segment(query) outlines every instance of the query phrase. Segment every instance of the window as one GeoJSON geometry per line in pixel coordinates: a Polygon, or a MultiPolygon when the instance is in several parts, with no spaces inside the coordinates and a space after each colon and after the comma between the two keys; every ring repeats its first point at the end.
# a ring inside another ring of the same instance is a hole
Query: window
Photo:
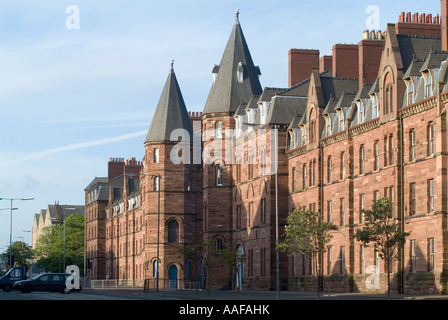
{"type": "Polygon", "coordinates": [[[412,273],[416,272],[416,240],[411,240],[411,250],[410,254],[411,262],[411,271],[412,273]]]}
{"type": "Polygon", "coordinates": [[[358,124],[360,124],[360,123],[364,122],[365,116],[364,106],[362,102],[361,101],[358,105],[358,120],[359,118],[358,124]]]}
{"type": "Polygon", "coordinates": [[[252,152],[251,151],[248,155],[248,180],[253,179],[254,171],[253,173],[254,165],[254,156],[252,152]]]}
{"type": "Polygon", "coordinates": [[[415,151],[416,143],[416,138],[415,129],[411,129],[409,135],[410,146],[409,149],[409,161],[411,161],[415,160],[416,156],[416,149],[415,151]]]}
{"type": "Polygon", "coordinates": [[[332,248],[330,245],[327,250],[327,274],[330,275],[332,274],[332,248]]]}
{"type": "Polygon", "coordinates": [[[155,176],[153,182],[153,190],[155,191],[159,191],[160,189],[160,176],[155,176]]]}
{"type": "Polygon", "coordinates": [[[373,99],[373,118],[375,118],[379,117],[379,105],[378,98],[375,94],[372,99],[373,99]]]}
{"type": "Polygon", "coordinates": [[[389,143],[388,147],[389,153],[389,165],[392,165],[393,163],[393,136],[392,133],[389,137],[389,143]]]}
{"type": "Polygon", "coordinates": [[[327,180],[329,184],[332,180],[332,165],[333,167],[332,161],[332,157],[330,156],[328,157],[327,166],[327,180]]]}
{"type": "Polygon", "coordinates": [[[425,98],[428,98],[432,96],[432,76],[430,72],[428,72],[426,79],[425,94],[425,98]]]}
{"type": "Polygon", "coordinates": [[[410,105],[414,103],[414,84],[412,80],[412,79],[409,80],[408,89],[408,105],[410,105]]]}
{"type": "Polygon", "coordinates": [[[241,205],[237,205],[236,208],[236,228],[239,229],[241,228],[241,205]]]}
{"type": "Polygon", "coordinates": [[[292,179],[291,182],[291,186],[292,192],[295,192],[296,190],[296,171],[295,167],[292,168],[291,179],[292,179]]]}
{"type": "Polygon", "coordinates": [[[363,213],[364,207],[364,194],[360,194],[359,199],[359,205],[360,219],[360,223],[364,223],[364,211],[363,213]]]}
{"type": "Polygon", "coordinates": [[[427,131],[427,136],[428,144],[427,155],[430,156],[434,154],[434,127],[433,122],[431,122],[428,124],[427,131]]]}
{"type": "Polygon", "coordinates": [[[260,202],[261,210],[261,222],[264,223],[266,222],[266,199],[264,198],[262,199],[261,200],[261,204],[260,202]]]}
{"type": "Polygon", "coordinates": [[[302,181],[303,189],[306,189],[307,187],[307,164],[305,164],[303,165],[302,174],[302,181]]]}
{"type": "Polygon", "coordinates": [[[389,85],[386,85],[385,94],[385,98],[384,96],[385,102],[385,107],[384,114],[387,114],[393,112],[393,87],[391,84],[387,84],[389,85]]]}
{"type": "Polygon", "coordinates": [[[374,201],[377,202],[380,198],[380,194],[379,190],[375,190],[374,193],[373,198],[374,196],[374,201]]]}
{"type": "Polygon", "coordinates": [[[340,250],[341,250],[340,253],[340,265],[341,275],[345,275],[345,247],[341,247],[340,250]]]}
{"type": "Polygon", "coordinates": [[[343,226],[345,225],[345,198],[341,198],[340,201],[340,225],[343,226]]]}
{"type": "Polygon", "coordinates": [[[310,128],[310,142],[312,143],[316,141],[316,121],[314,118],[312,121],[311,119],[310,128]]]}
{"type": "Polygon", "coordinates": [[[429,181],[428,179],[428,212],[434,212],[434,179],[430,179],[429,181]]]}
{"type": "Polygon", "coordinates": [[[311,176],[312,180],[310,185],[315,186],[316,184],[316,176],[317,172],[316,167],[316,160],[313,160],[312,165],[312,174],[311,176]]]}
{"type": "Polygon", "coordinates": [[[344,115],[342,111],[341,110],[338,114],[339,118],[339,132],[343,132],[341,131],[345,130],[344,119],[344,115]]]}
{"type": "Polygon", "coordinates": [[[168,224],[168,243],[175,243],[179,242],[179,225],[177,221],[175,220],[170,220],[168,224]]]}
{"type": "Polygon", "coordinates": [[[361,145],[359,153],[359,173],[362,174],[365,172],[365,154],[364,145],[361,145]]]}
{"type": "Polygon", "coordinates": [[[410,196],[409,211],[409,215],[412,216],[416,214],[416,185],[415,183],[411,183],[410,186],[410,196]]]}
{"type": "Polygon", "coordinates": [[[158,271],[158,264],[156,260],[154,260],[153,263],[153,277],[157,277],[158,271]]]}
{"type": "Polygon", "coordinates": [[[388,160],[388,154],[389,156],[388,147],[388,136],[386,136],[388,135],[384,136],[384,166],[388,166],[389,161],[388,160]]]}
{"type": "Polygon", "coordinates": [[[379,160],[380,154],[379,140],[376,140],[374,144],[374,170],[379,170],[379,166],[380,158],[379,160]]]}
{"type": "Polygon", "coordinates": [[[215,240],[215,254],[218,255],[222,254],[223,244],[223,243],[222,239],[219,239],[219,238],[215,240]]]}
{"type": "Polygon", "coordinates": [[[345,152],[342,152],[340,158],[340,179],[344,179],[345,177],[345,152]]]}
{"type": "Polygon", "coordinates": [[[157,148],[155,148],[153,152],[153,161],[154,163],[158,163],[159,161],[159,149],[157,148]]]}
{"type": "Polygon", "coordinates": [[[331,126],[331,118],[328,116],[326,120],[326,136],[328,136],[326,137],[331,136],[332,129],[331,126]]]}
{"type": "Polygon", "coordinates": [[[216,173],[216,186],[222,186],[222,166],[219,162],[217,165],[216,163],[216,169],[215,167],[216,173]]]}
{"type": "Polygon", "coordinates": [[[221,139],[222,137],[222,128],[223,124],[222,121],[216,121],[215,126],[215,139],[221,139]]]}
{"type": "Polygon", "coordinates": [[[434,272],[435,252],[435,247],[434,238],[429,238],[428,241],[428,271],[430,272],[434,272]]]}
{"type": "Polygon", "coordinates": [[[249,210],[247,220],[248,218],[248,227],[252,227],[253,225],[253,202],[250,202],[249,205],[249,210]]]}
{"type": "Polygon", "coordinates": [[[327,210],[328,218],[328,222],[331,222],[332,220],[332,202],[331,200],[327,202],[327,210]]]}

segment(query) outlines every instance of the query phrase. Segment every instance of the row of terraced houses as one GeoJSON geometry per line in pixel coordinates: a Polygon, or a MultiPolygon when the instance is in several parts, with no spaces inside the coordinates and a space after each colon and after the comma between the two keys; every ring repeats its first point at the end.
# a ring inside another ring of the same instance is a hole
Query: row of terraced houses
{"type": "MultiPolygon", "coordinates": [[[[351,236],[364,224],[362,209],[369,209],[374,200],[387,196],[393,204],[393,212],[403,231],[411,233],[393,266],[393,291],[404,293],[421,292],[448,293],[448,137],[447,133],[448,75],[448,1],[441,0],[441,14],[422,14],[402,13],[396,23],[388,24],[385,31],[365,31],[358,44],[334,44],[332,56],[321,56],[318,50],[290,49],[289,54],[289,86],[285,88],[261,87],[260,68],[254,64],[237,15],[220,63],[212,68],[213,83],[202,112],[188,112],[172,65],[144,143],[144,159],[111,158],[108,164],[108,177],[96,177],[86,188],[86,231],[87,257],[91,262],[88,272],[88,279],[141,279],[148,288],[154,288],[157,277],[162,287],[169,285],[178,288],[207,283],[213,288],[273,289],[276,285],[276,235],[282,238],[287,215],[299,206],[320,212],[323,218],[336,224],[340,229],[333,234],[329,249],[318,262],[324,273],[324,289],[329,291],[364,292],[373,266],[385,277],[385,266],[374,246],[363,246],[351,236]],[[219,257],[220,248],[232,248],[245,255],[237,276],[219,257]],[[178,249],[207,241],[205,255],[208,260],[178,249]],[[180,140],[176,130],[184,133],[180,140]],[[267,165],[262,159],[273,159],[267,165]]],[[[280,288],[311,290],[314,284],[313,265],[305,257],[279,254],[280,288]]]]}

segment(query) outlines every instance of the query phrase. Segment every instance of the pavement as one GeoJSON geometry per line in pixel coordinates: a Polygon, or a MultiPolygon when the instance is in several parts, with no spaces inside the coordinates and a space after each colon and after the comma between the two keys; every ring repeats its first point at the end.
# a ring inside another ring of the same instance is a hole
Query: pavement
{"type": "Polygon", "coordinates": [[[237,291],[215,290],[208,291],[204,290],[189,290],[157,291],[145,291],[136,289],[128,290],[123,289],[119,290],[104,290],[84,289],[83,293],[91,295],[109,295],[117,298],[121,297],[125,299],[162,300],[216,300],[241,301],[248,300],[269,301],[278,300],[282,301],[299,300],[393,300],[448,300],[448,296],[444,295],[402,294],[391,294],[390,298],[385,294],[344,293],[320,293],[318,299],[316,293],[312,292],[282,291],[278,292],[278,298],[275,291],[237,291]]]}

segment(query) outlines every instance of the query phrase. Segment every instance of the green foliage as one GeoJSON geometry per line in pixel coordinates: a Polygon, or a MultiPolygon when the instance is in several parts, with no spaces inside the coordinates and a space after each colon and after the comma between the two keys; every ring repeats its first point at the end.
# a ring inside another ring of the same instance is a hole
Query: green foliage
{"type": "Polygon", "coordinates": [[[0,255],[5,264],[7,268],[15,266],[24,266],[27,270],[30,265],[30,260],[33,256],[33,254],[30,246],[28,246],[25,242],[17,241],[12,243],[11,247],[8,246],[8,249],[0,255]],[[14,265],[10,267],[10,250],[14,258],[14,265]]]}
{"type": "Polygon", "coordinates": [[[310,257],[312,257],[327,250],[327,246],[332,237],[331,231],[338,230],[337,226],[330,222],[325,221],[321,218],[319,213],[308,210],[304,210],[299,206],[287,217],[287,224],[285,228],[285,238],[284,242],[277,245],[277,249],[281,252],[287,252],[292,255],[299,254],[310,257]]]}
{"type": "Polygon", "coordinates": [[[398,250],[404,246],[406,239],[410,234],[405,232],[401,232],[399,222],[392,216],[392,205],[388,198],[382,198],[374,203],[371,210],[363,210],[365,223],[362,229],[358,229],[354,236],[359,241],[366,245],[373,243],[377,246],[380,258],[389,263],[398,257],[398,250]]]}
{"type": "MultiPolygon", "coordinates": [[[[66,272],[63,270],[64,244],[64,224],[59,225],[44,227],[42,234],[37,240],[34,252],[37,261],[36,265],[45,268],[46,271],[51,272],[66,272]]],[[[83,270],[84,250],[84,216],[73,214],[65,219],[65,266],[74,265],[78,266],[80,270],[83,270]]]]}
{"type": "Polygon", "coordinates": [[[363,210],[365,223],[362,229],[358,229],[354,236],[359,241],[366,245],[372,243],[376,246],[380,258],[385,261],[387,273],[388,291],[389,299],[391,290],[390,279],[390,267],[392,262],[397,259],[400,251],[403,247],[410,233],[402,232],[400,229],[399,221],[393,217],[392,210],[392,205],[388,198],[382,198],[374,202],[371,210],[363,210]]]}

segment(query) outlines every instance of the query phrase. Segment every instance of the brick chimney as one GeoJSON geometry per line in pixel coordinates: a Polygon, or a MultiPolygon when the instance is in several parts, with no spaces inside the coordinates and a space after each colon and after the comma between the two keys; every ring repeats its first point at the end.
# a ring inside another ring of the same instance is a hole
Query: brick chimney
{"type": "Polygon", "coordinates": [[[292,86],[310,77],[313,67],[319,67],[319,50],[303,49],[291,49],[289,52],[289,86],[292,86]]]}
{"type": "Polygon", "coordinates": [[[442,50],[444,51],[448,51],[448,0],[441,0],[441,28],[442,46],[442,50]]]}
{"type": "MultiPolygon", "coordinates": [[[[441,37],[441,30],[439,14],[434,17],[430,14],[423,13],[419,15],[418,13],[405,13],[403,11],[399,17],[399,20],[395,27],[397,34],[408,35],[424,36],[441,37]]],[[[442,4],[442,19],[444,14],[444,7],[446,13],[447,7],[446,9],[447,0],[441,0],[442,4]]],[[[443,18],[442,21],[443,24],[443,18]]]]}
{"type": "Polygon", "coordinates": [[[361,40],[358,46],[359,60],[359,87],[361,88],[365,82],[368,83],[373,83],[376,79],[378,75],[378,70],[380,65],[382,53],[385,41],[384,42],[384,37],[381,31],[372,31],[366,30],[363,34],[363,40],[361,40]]]}
{"type": "Polygon", "coordinates": [[[332,60],[333,66],[333,77],[358,78],[359,74],[358,66],[359,56],[358,49],[358,45],[344,44],[337,44],[333,46],[333,56],[332,60]]]}
{"type": "Polygon", "coordinates": [[[321,73],[327,71],[331,71],[332,69],[332,56],[321,56],[319,62],[319,72],[321,73]]]}
{"type": "Polygon", "coordinates": [[[125,163],[123,158],[111,158],[109,159],[108,168],[108,177],[109,181],[113,179],[118,176],[122,175],[124,171],[124,169],[125,163]]]}

